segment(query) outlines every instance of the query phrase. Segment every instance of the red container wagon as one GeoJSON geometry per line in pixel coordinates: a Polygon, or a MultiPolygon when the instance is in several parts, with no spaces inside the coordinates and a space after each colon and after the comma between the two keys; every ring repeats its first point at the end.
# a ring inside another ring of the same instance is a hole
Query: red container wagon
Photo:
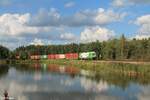
{"type": "Polygon", "coordinates": [[[59,59],[59,54],[55,54],[55,59],[59,59]]]}
{"type": "Polygon", "coordinates": [[[55,54],[49,54],[48,57],[48,59],[55,59],[55,54]]]}
{"type": "Polygon", "coordinates": [[[35,60],[39,60],[40,59],[40,55],[33,55],[35,56],[35,60]]]}
{"type": "Polygon", "coordinates": [[[60,58],[59,54],[49,54],[48,57],[48,59],[60,59],[60,58]]]}
{"type": "Polygon", "coordinates": [[[40,59],[40,55],[31,55],[30,58],[32,60],[39,60],[40,59]]]}
{"type": "Polygon", "coordinates": [[[20,59],[20,56],[16,56],[16,59],[20,59]]]}
{"type": "Polygon", "coordinates": [[[65,59],[65,54],[59,54],[59,59],[65,59]]]}
{"type": "Polygon", "coordinates": [[[65,53],[65,58],[68,59],[78,59],[78,53],[67,53],[66,55],[65,53]]]}
{"type": "Polygon", "coordinates": [[[34,60],[35,58],[34,54],[33,56],[32,54],[30,57],[31,60],[34,60]]]}
{"type": "Polygon", "coordinates": [[[50,53],[48,56],[48,59],[52,59],[52,57],[50,53]]]}

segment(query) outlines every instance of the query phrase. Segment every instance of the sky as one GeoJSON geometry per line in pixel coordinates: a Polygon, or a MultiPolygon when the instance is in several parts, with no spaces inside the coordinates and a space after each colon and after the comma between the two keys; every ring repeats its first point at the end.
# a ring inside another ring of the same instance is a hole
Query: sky
{"type": "Polygon", "coordinates": [[[0,0],[0,44],[9,48],[14,49],[20,46],[35,45],[47,45],[56,44],[79,43],[85,43],[97,41],[97,40],[102,41],[106,41],[115,38],[119,38],[123,34],[129,39],[135,38],[140,39],[146,38],[150,37],[150,0],[0,0]]]}

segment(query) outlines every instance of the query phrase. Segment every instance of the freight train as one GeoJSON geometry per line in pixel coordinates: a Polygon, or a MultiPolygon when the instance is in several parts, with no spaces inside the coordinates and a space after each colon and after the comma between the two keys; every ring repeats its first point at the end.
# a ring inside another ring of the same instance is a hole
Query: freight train
{"type": "Polygon", "coordinates": [[[96,52],[92,51],[91,52],[87,52],[77,53],[73,53],[59,54],[55,54],[41,55],[32,55],[31,54],[30,59],[34,60],[47,59],[95,59],[97,55],[96,56],[96,52]]]}

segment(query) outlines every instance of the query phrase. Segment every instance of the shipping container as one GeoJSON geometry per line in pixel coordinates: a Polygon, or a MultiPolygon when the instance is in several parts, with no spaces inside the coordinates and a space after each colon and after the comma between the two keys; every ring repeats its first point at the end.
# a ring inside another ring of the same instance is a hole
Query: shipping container
{"type": "Polygon", "coordinates": [[[64,59],[65,58],[65,54],[49,54],[48,57],[48,59],[64,59]]]}
{"type": "Polygon", "coordinates": [[[53,59],[59,59],[59,54],[55,54],[54,56],[56,57],[53,59]]]}
{"type": "Polygon", "coordinates": [[[92,59],[96,58],[96,52],[92,51],[93,52],[84,52],[79,54],[79,58],[82,59],[92,59]]]}
{"type": "Polygon", "coordinates": [[[48,57],[48,59],[52,59],[51,54],[49,54],[48,57]]]}
{"type": "Polygon", "coordinates": [[[65,53],[65,58],[68,59],[78,59],[78,53],[67,53],[66,55],[65,53]]]}
{"type": "Polygon", "coordinates": [[[55,55],[53,54],[49,54],[48,57],[48,59],[55,59],[55,55]]]}
{"type": "Polygon", "coordinates": [[[34,55],[35,59],[35,60],[39,60],[40,59],[40,55],[34,55]]]}
{"type": "Polygon", "coordinates": [[[33,56],[32,54],[30,57],[31,60],[34,60],[35,58],[34,54],[33,56]]]}
{"type": "Polygon", "coordinates": [[[65,59],[65,54],[59,54],[59,59],[65,59]]]}
{"type": "Polygon", "coordinates": [[[16,59],[20,59],[20,56],[16,56],[16,59]]]}

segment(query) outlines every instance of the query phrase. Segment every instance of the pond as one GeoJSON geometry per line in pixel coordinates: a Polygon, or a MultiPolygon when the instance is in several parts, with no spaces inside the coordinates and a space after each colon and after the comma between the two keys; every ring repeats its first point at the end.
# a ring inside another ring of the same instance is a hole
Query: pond
{"type": "Polygon", "coordinates": [[[31,65],[0,65],[0,93],[1,97],[2,97],[5,90],[7,90],[10,97],[16,98],[14,99],[17,100],[149,100],[150,98],[150,86],[149,79],[145,79],[145,77],[138,76],[138,77],[125,76],[113,74],[99,74],[95,72],[97,71],[92,71],[80,69],[77,67],[72,66],[68,66],[40,64],[35,64],[31,65]]]}

